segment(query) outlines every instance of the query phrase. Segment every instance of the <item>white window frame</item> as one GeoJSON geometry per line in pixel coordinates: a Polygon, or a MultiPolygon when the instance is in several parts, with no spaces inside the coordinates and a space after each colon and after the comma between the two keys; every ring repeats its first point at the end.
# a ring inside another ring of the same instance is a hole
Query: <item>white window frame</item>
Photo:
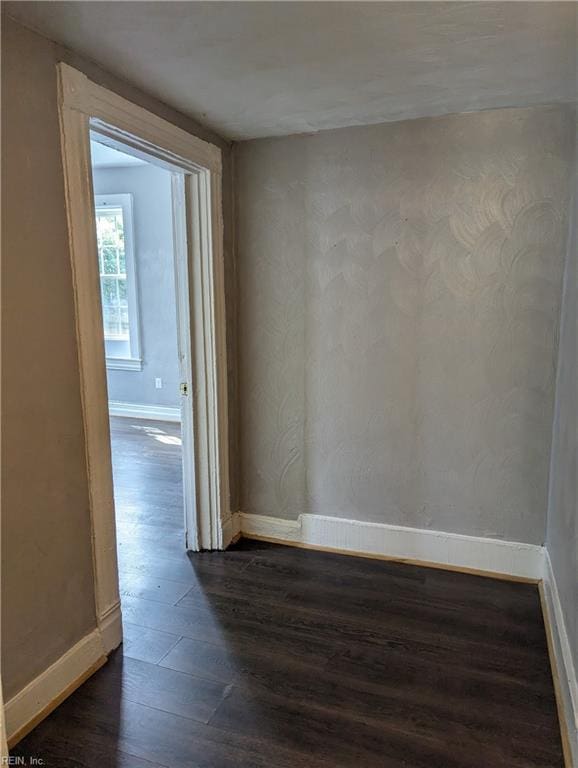
{"type": "MultiPolygon", "coordinates": [[[[129,193],[121,193],[117,194],[95,194],[95,210],[110,208],[121,208],[123,213],[124,240],[129,321],[129,341],[130,353],[128,357],[124,356],[117,357],[106,354],[106,367],[110,370],[127,370],[138,371],[142,370],[142,360],[140,338],[140,315],[138,285],[136,269],[133,206],[133,196],[129,193]]],[[[105,344],[109,341],[105,335],[105,344]]]]}

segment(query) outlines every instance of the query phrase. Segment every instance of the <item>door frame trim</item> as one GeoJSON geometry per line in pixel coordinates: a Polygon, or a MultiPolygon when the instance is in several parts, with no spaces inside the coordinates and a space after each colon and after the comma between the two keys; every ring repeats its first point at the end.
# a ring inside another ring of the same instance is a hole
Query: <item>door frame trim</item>
{"type": "Polygon", "coordinates": [[[229,474],[222,195],[222,160],[220,148],[194,136],[99,85],[65,63],[57,64],[59,113],[70,253],[72,269],[93,548],[96,612],[99,627],[108,627],[107,651],[121,642],[120,605],[103,327],[99,284],[89,137],[90,129],[155,158],[156,163],[185,174],[181,204],[188,215],[186,257],[189,301],[186,313],[191,333],[190,418],[193,424],[193,449],[190,453],[194,472],[195,502],[187,520],[189,535],[186,549],[224,549],[230,542],[231,518],[229,495],[229,474]],[[118,613],[118,630],[110,632],[110,617],[118,613]]]}

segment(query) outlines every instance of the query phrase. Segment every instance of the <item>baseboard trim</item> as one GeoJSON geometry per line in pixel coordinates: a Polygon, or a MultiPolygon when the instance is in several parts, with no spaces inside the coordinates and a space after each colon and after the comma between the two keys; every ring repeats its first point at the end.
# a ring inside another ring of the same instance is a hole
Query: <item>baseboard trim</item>
{"type": "Polygon", "coordinates": [[[415,563],[420,565],[538,583],[543,577],[544,548],[537,545],[376,523],[363,522],[347,519],[302,513],[296,521],[238,512],[238,525],[242,537],[262,539],[346,554],[415,563]]]}
{"type": "Polygon", "coordinates": [[[247,513],[239,512],[237,516],[238,520],[237,528],[243,537],[252,538],[260,538],[287,543],[307,543],[302,540],[301,532],[301,524],[300,520],[291,520],[281,519],[247,513]]]}
{"type": "Polygon", "coordinates": [[[131,403],[116,401],[108,401],[109,415],[116,416],[138,418],[176,422],[181,422],[181,408],[175,407],[131,403]]]}
{"type": "Polygon", "coordinates": [[[225,549],[239,539],[241,535],[240,528],[240,515],[236,513],[234,514],[230,514],[228,518],[222,523],[223,539],[223,548],[225,549]]]}
{"type": "Polygon", "coordinates": [[[98,621],[104,652],[107,655],[122,643],[123,634],[121,605],[119,601],[102,614],[98,621]]]}
{"type": "Polygon", "coordinates": [[[55,662],[5,704],[5,716],[8,745],[12,747],[27,734],[99,668],[106,662],[101,633],[99,629],[95,629],[72,647],[55,662]]]}
{"type": "Polygon", "coordinates": [[[545,550],[544,578],[540,588],[541,599],[555,689],[563,743],[567,768],[572,768],[573,763],[578,766],[578,684],[569,640],[555,577],[548,551],[545,550]],[[575,763],[571,762],[573,754],[575,763]]]}

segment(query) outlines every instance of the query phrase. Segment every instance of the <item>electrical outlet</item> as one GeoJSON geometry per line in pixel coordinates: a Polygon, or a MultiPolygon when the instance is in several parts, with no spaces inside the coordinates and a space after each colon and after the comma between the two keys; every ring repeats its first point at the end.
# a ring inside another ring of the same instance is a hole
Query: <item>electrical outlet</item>
{"type": "Polygon", "coordinates": [[[155,379],[155,388],[157,389],[161,389],[162,387],[162,378],[158,377],[156,378],[155,379]]]}

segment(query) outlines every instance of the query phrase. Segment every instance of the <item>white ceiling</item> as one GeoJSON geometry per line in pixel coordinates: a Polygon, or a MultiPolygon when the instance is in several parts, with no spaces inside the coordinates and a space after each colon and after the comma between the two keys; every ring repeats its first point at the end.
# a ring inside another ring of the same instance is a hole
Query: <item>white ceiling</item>
{"type": "Polygon", "coordinates": [[[146,165],[145,161],[117,150],[93,140],[90,141],[92,167],[98,168],[127,167],[131,166],[146,165]]]}
{"type": "Polygon", "coordinates": [[[286,134],[504,106],[521,106],[575,99],[576,91],[576,4],[569,2],[255,2],[4,2],[10,16],[102,64],[106,68],[229,138],[240,139],[286,134]]]}

